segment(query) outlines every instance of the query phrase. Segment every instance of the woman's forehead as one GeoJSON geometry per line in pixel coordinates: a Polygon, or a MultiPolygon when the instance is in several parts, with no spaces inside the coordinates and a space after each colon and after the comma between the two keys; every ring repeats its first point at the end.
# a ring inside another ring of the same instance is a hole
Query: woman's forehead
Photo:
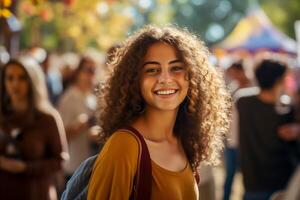
{"type": "Polygon", "coordinates": [[[158,42],[149,46],[144,57],[144,61],[154,59],[171,58],[178,59],[178,53],[176,48],[168,44],[160,42],[158,42]]]}
{"type": "Polygon", "coordinates": [[[17,64],[13,63],[12,64],[8,64],[5,71],[6,73],[7,75],[7,73],[12,74],[26,74],[26,73],[25,69],[21,66],[17,64]]]}

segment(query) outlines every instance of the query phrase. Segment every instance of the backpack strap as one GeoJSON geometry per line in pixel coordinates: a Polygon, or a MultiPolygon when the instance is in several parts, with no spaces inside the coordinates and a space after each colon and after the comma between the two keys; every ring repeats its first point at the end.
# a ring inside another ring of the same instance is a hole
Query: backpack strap
{"type": "Polygon", "coordinates": [[[198,170],[197,172],[197,168],[195,172],[194,171],[194,176],[197,183],[198,186],[200,183],[200,176],[198,170]]]}
{"type": "Polygon", "coordinates": [[[134,135],[136,138],[139,144],[139,154],[137,170],[136,174],[134,178],[134,183],[133,190],[130,196],[130,199],[139,200],[149,200],[151,199],[152,179],[152,171],[151,160],[148,148],[144,139],[142,135],[134,128],[130,126],[125,126],[119,129],[130,133],[134,135]]]}

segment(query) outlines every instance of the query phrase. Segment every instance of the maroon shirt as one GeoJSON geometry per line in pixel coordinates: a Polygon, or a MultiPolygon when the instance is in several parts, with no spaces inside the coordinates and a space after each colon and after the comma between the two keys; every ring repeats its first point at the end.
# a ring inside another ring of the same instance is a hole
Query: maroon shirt
{"type": "Polygon", "coordinates": [[[19,200],[19,199],[30,200],[46,200],[51,199],[49,195],[49,190],[51,186],[56,172],[61,169],[63,150],[57,123],[53,116],[39,112],[35,113],[34,122],[28,123],[7,123],[0,127],[1,131],[0,136],[0,156],[13,156],[25,162],[27,167],[25,172],[16,174],[5,171],[0,169],[0,199],[19,200]],[[10,154],[8,150],[8,145],[13,143],[17,152],[13,155],[10,154]],[[18,128],[20,133],[13,140],[11,132],[16,128],[18,128]]]}

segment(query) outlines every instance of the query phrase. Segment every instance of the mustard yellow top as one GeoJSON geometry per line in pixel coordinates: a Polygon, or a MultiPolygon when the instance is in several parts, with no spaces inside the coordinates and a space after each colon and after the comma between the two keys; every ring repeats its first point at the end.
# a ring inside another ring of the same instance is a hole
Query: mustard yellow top
{"type": "MultiPolygon", "coordinates": [[[[138,159],[139,149],[138,141],[136,140],[134,136],[129,133],[121,131],[118,131],[112,135],[106,143],[96,161],[89,184],[88,193],[88,200],[98,200],[103,199],[108,200],[118,200],[129,199],[134,182],[134,177],[136,172],[138,159]]],[[[168,200],[166,199],[179,200],[194,200],[198,199],[198,191],[196,182],[189,164],[180,172],[175,172],[164,169],[152,161],[152,192],[151,199],[161,199],[168,200]]]]}

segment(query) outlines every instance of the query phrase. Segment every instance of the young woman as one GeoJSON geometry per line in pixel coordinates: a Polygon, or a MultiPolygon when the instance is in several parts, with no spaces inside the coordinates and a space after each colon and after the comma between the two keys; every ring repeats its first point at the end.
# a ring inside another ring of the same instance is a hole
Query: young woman
{"type": "Polygon", "coordinates": [[[0,89],[0,152],[0,199],[8,199],[12,200],[23,199],[40,200],[57,199],[53,181],[54,175],[61,167],[62,160],[67,159],[66,142],[65,134],[62,122],[58,114],[48,101],[47,96],[47,92],[43,75],[40,67],[33,59],[27,58],[22,58],[18,60],[11,60],[1,68],[0,89]]]}
{"type": "Polygon", "coordinates": [[[96,63],[91,59],[87,57],[82,57],[78,66],[74,72],[73,76],[69,85],[60,99],[57,107],[60,114],[63,120],[65,126],[68,143],[70,157],[69,161],[65,163],[64,168],[65,175],[67,180],[70,178],[78,166],[87,158],[92,155],[92,151],[91,147],[92,141],[90,136],[90,128],[94,126],[92,122],[97,120],[93,120],[97,102],[96,97],[93,93],[93,89],[96,69],[96,63]]]}
{"type": "Polygon", "coordinates": [[[140,133],[145,140],[151,157],[152,173],[151,199],[198,199],[197,185],[193,173],[202,161],[214,163],[218,160],[218,152],[222,147],[224,135],[228,128],[228,118],[230,107],[229,96],[225,90],[222,78],[214,67],[208,63],[208,52],[204,44],[193,35],[186,31],[170,26],[161,28],[153,26],[147,26],[128,39],[115,53],[109,65],[112,70],[112,75],[103,89],[103,98],[99,99],[100,110],[99,121],[102,128],[102,139],[108,139],[96,161],[90,181],[88,192],[88,199],[129,199],[133,189],[134,177],[136,173],[139,150],[138,142],[129,132],[117,130],[125,125],[129,125],[140,133]]]}

